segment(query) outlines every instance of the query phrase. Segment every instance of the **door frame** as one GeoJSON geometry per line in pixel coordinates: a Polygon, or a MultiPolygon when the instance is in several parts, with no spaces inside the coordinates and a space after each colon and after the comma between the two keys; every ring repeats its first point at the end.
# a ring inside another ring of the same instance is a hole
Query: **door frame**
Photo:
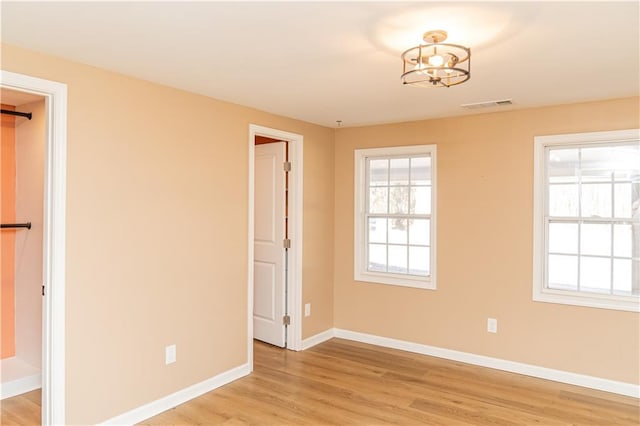
{"type": "Polygon", "coordinates": [[[298,351],[302,349],[302,329],[301,325],[302,315],[302,272],[303,210],[303,136],[281,130],[250,124],[249,133],[248,210],[248,295],[247,320],[248,334],[247,339],[248,363],[253,370],[253,306],[254,296],[253,277],[254,247],[254,217],[255,213],[254,194],[255,136],[262,136],[288,142],[289,161],[293,164],[289,173],[288,202],[289,209],[288,214],[289,238],[291,242],[291,247],[288,251],[288,297],[285,301],[292,322],[287,328],[287,335],[288,349],[298,351]]]}
{"type": "Polygon", "coordinates": [[[45,293],[43,298],[42,377],[42,425],[66,424],[65,401],[66,392],[65,347],[65,336],[66,232],[66,156],[67,134],[67,84],[42,79],[12,72],[0,70],[0,86],[7,89],[39,95],[45,98],[46,125],[45,162],[43,242],[43,281],[45,285],[45,293]]]}

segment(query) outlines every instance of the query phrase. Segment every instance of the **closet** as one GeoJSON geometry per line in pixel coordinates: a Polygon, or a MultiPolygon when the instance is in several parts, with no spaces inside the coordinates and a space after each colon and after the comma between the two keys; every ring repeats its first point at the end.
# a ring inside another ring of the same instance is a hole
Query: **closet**
{"type": "Polygon", "coordinates": [[[43,96],[3,89],[1,93],[2,121],[2,134],[0,156],[1,187],[0,200],[0,220],[2,224],[0,251],[1,292],[0,297],[1,327],[0,394],[2,399],[21,394],[41,387],[42,347],[43,230],[45,135],[46,124],[45,103],[43,96]]]}

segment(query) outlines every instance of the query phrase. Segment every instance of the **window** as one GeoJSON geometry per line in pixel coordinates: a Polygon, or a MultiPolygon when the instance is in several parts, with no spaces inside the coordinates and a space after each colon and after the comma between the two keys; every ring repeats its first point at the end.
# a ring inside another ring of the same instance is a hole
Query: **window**
{"type": "Polygon", "coordinates": [[[414,287],[435,289],[435,209],[436,145],[431,145],[355,150],[355,280],[414,287]]]}
{"type": "Polygon", "coordinates": [[[621,310],[640,311],[640,130],[635,130],[535,137],[534,238],[534,300],[621,310]]]}

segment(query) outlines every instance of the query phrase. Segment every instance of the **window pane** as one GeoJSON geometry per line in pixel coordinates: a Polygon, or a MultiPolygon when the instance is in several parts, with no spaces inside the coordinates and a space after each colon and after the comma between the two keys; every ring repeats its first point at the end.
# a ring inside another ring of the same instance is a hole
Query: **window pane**
{"type": "Polygon", "coordinates": [[[612,210],[611,201],[611,184],[583,184],[582,187],[581,212],[581,217],[611,217],[612,210]]]}
{"type": "Polygon", "coordinates": [[[426,245],[430,245],[430,219],[411,219],[409,226],[409,244],[426,245]]]}
{"type": "Polygon", "coordinates": [[[579,148],[574,148],[572,149],[550,149],[549,152],[548,174],[550,183],[574,183],[578,181],[579,148]]]}
{"type": "Polygon", "coordinates": [[[426,247],[409,247],[409,274],[416,275],[424,276],[428,276],[430,272],[430,249],[426,247]]]}
{"type": "Polygon", "coordinates": [[[549,223],[549,253],[558,253],[577,254],[578,250],[578,223],[549,223]]]}
{"type": "Polygon", "coordinates": [[[611,254],[611,225],[607,224],[583,224],[581,231],[581,253],[584,254],[610,256],[611,254]]]}
{"type": "Polygon", "coordinates": [[[583,182],[610,182],[612,179],[612,166],[615,166],[609,160],[614,149],[614,147],[589,147],[581,149],[581,170],[583,182]]]}
{"type": "Polygon", "coordinates": [[[402,159],[390,159],[390,185],[409,185],[409,160],[407,157],[402,159]]]}
{"type": "Polygon", "coordinates": [[[388,204],[387,200],[388,188],[386,187],[371,187],[369,190],[369,213],[379,214],[382,213],[382,214],[387,213],[387,208],[388,204]]]}
{"type": "Polygon", "coordinates": [[[582,160],[582,171],[586,181],[598,176],[606,176],[609,181],[612,177],[617,181],[628,180],[640,170],[640,144],[636,143],[612,146],[582,148],[581,154],[582,160]]]}
{"type": "Polygon", "coordinates": [[[409,199],[409,192],[408,187],[389,187],[390,195],[389,212],[393,214],[393,213],[406,214],[408,213],[409,199]]]}
{"type": "Polygon", "coordinates": [[[405,274],[408,272],[407,267],[407,246],[395,246],[389,245],[388,248],[389,252],[388,267],[388,272],[393,273],[401,273],[405,274]]]}
{"type": "Polygon", "coordinates": [[[369,160],[369,186],[384,186],[388,185],[388,162],[387,158],[382,160],[369,160]]]}
{"type": "MultiPolygon", "coordinates": [[[[633,301],[605,297],[611,294],[623,296],[640,295],[640,261],[636,262],[633,257],[640,253],[640,232],[634,234],[634,226],[640,215],[640,144],[634,132],[620,132],[622,143],[615,136],[604,134],[599,142],[591,143],[585,139],[584,144],[569,141],[565,146],[558,145],[560,137],[545,147],[545,168],[541,177],[546,180],[545,199],[536,200],[536,205],[543,201],[543,218],[536,218],[547,222],[542,247],[547,250],[544,266],[546,288],[592,293],[586,297],[602,301],[603,305],[616,308],[633,301]]],[[[591,302],[583,302],[573,293],[563,297],[558,293],[542,299],[588,306],[591,302]]]]}
{"type": "Polygon", "coordinates": [[[369,218],[369,234],[368,241],[371,243],[386,243],[387,233],[387,219],[383,218],[369,218]]]}
{"type": "Polygon", "coordinates": [[[614,240],[613,255],[619,257],[631,257],[632,253],[632,226],[624,224],[615,224],[614,227],[614,240]]]}
{"type": "Polygon", "coordinates": [[[640,141],[619,146],[616,147],[616,155],[615,178],[617,180],[635,180],[637,183],[637,179],[640,174],[640,141]]]}
{"type": "Polygon", "coordinates": [[[617,218],[631,218],[632,188],[632,183],[622,183],[620,184],[614,184],[614,191],[615,203],[614,216],[617,218]]]}
{"type": "Polygon", "coordinates": [[[430,281],[424,277],[432,276],[429,256],[432,250],[431,231],[430,227],[435,215],[432,199],[435,189],[431,176],[435,163],[431,153],[435,154],[435,145],[404,147],[390,147],[383,149],[360,149],[355,152],[356,163],[354,176],[356,183],[355,194],[359,203],[364,203],[362,210],[355,218],[355,225],[359,231],[356,236],[362,240],[357,242],[354,275],[357,280],[431,288],[435,288],[435,280],[430,281]]]}
{"type": "Polygon", "coordinates": [[[610,171],[586,170],[582,170],[581,182],[589,184],[594,183],[610,184],[612,180],[612,175],[610,171]]]}
{"type": "Polygon", "coordinates": [[[557,217],[577,217],[578,213],[578,184],[568,184],[566,185],[551,185],[549,188],[549,215],[557,217]]]}
{"type": "Polygon", "coordinates": [[[389,237],[389,242],[399,244],[407,244],[407,236],[408,232],[407,227],[407,219],[389,218],[388,222],[389,224],[389,229],[388,233],[389,237]]]}
{"type": "Polygon", "coordinates": [[[614,293],[619,293],[632,294],[632,261],[625,259],[614,259],[613,264],[614,269],[613,280],[613,287],[614,293]]]}
{"type": "Polygon", "coordinates": [[[431,214],[431,189],[430,185],[425,187],[411,187],[411,207],[410,213],[415,214],[431,214]]]}
{"type": "Polygon", "coordinates": [[[548,287],[554,289],[577,289],[577,277],[578,265],[577,256],[549,255],[548,262],[548,287]]]}
{"type": "Polygon", "coordinates": [[[386,272],[386,245],[376,244],[369,244],[368,259],[368,271],[375,271],[386,272]]]}
{"type": "Polygon", "coordinates": [[[596,292],[602,292],[609,293],[611,286],[611,260],[608,258],[599,258],[586,256],[582,256],[580,260],[580,274],[581,280],[580,285],[582,290],[596,292]]]}
{"type": "Polygon", "coordinates": [[[427,185],[431,184],[431,179],[430,175],[431,171],[431,157],[415,157],[411,159],[411,185],[427,185]]]}

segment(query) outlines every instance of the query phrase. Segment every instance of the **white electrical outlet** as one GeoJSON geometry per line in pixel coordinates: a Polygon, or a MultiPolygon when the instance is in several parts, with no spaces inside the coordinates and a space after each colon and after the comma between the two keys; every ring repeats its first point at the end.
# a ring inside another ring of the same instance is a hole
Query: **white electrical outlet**
{"type": "Polygon", "coordinates": [[[176,344],[168,346],[165,349],[165,364],[167,365],[176,362],[176,344]]]}
{"type": "Polygon", "coordinates": [[[305,307],[305,311],[304,313],[305,317],[309,317],[311,314],[311,305],[310,303],[306,303],[304,307],[305,307]]]}
{"type": "Polygon", "coordinates": [[[492,318],[488,318],[487,321],[487,331],[491,333],[497,333],[498,329],[498,324],[497,319],[492,318]]]}

